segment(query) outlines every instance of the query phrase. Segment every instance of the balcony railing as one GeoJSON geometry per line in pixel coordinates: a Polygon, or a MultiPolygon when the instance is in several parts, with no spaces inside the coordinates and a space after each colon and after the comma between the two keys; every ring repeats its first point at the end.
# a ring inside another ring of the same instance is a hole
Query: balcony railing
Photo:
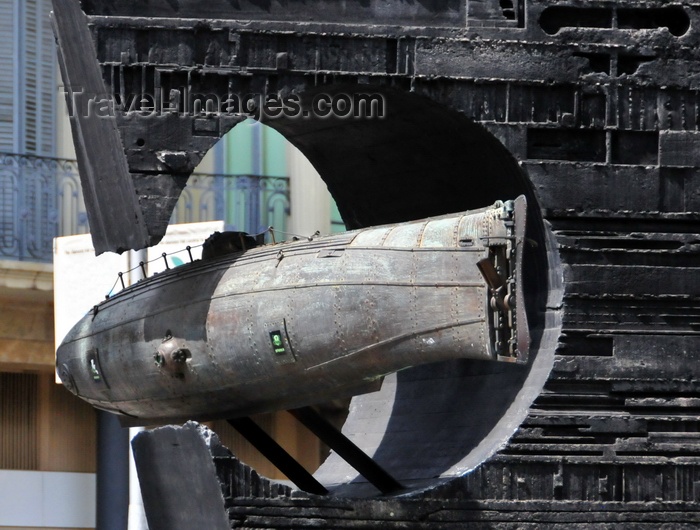
{"type": "MultiPolygon", "coordinates": [[[[71,160],[0,153],[0,259],[48,262],[52,260],[54,237],[89,232],[76,161],[71,160]]],[[[287,178],[244,175],[226,175],[192,174],[171,218],[171,222],[182,223],[224,219],[228,228],[257,233],[270,226],[282,231],[286,229],[286,218],[289,212],[289,184],[287,178]]]]}
{"type": "Polygon", "coordinates": [[[190,176],[187,186],[183,191],[171,218],[171,223],[184,223],[224,219],[227,229],[244,231],[253,234],[261,233],[271,225],[278,231],[285,231],[286,221],[290,210],[289,179],[285,177],[271,177],[247,175],[207,174],[195,173],[190,176]]]}

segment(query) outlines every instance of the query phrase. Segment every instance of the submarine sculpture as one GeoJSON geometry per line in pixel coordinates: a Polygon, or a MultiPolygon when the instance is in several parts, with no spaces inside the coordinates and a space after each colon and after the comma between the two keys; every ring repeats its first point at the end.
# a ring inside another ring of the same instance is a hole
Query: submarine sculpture
{"type": "Polygon", "coordinates": [[[526,363],[529,337],[523,294],[522,268],[525,237],[526,199],[522,197],[478,210],[392,225],[373,227],[313,239],[264,245],[186,264],[139,282],[97,305],[73,327],[57,351],[57,372],[67,389],[98,408],[119,414],[126,424],[168,423],[190,419],[236,418],[269,411],[295,408],[379,389],[384,375],[421,364],[459,358],[526,363]]]}

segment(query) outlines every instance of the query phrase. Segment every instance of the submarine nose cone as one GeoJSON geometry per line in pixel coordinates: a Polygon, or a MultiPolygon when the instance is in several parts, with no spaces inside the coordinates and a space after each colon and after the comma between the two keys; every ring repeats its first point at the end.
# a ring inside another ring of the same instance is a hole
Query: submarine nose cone
{"type": "Polygon", "coordinates": [[[85,382],[90,380],[90,363],[91,359],[90,352],[91,342],[89,338],[92,332],[93,317],[89,312],[73,326],[63,339],[56,351],[56,373],[65,387],[74,395],[84,398],[91,393],[85,382]]]}
{"type": "Polygon", "coordinates": [[[75,362],[80,359],[78,344],[72,339],[73,329],[64,339],[56,351],[56,373],[66,389],[75,395],[80,396],[79,391],[76,383],[76,379],[81,379],[81,373],[76,373],[76,366],[80,364],[75,362]]]}
{"type": "Polygon", "coordinates": [[[68,363],[61,361],[67,357],[61,354],[62,346],[57,350],[56,359],[57,357],[56,366],[56,372],[64,387],[74,395],[78,396],[78,390],[72,373],[69,367],[68,363]]]}

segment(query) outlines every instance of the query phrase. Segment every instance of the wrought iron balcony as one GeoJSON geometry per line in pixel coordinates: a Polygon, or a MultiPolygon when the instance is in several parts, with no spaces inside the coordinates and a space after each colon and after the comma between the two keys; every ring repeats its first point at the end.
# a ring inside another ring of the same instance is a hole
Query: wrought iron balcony
{"type": "MultiPolygon", "coordinates": [[[[0,153],[0,259],[48,262],[52,260],[54,237],[89,232],[78,172],[77,162],[73,160],[0,153]]],[[[289,182],[287,178],[248,175],[196,174],[191,176],[173,214],[171,222],[182,223],[224,219],[228,228],[256,233],[270,226],[284,232],[289,211],[289,182]]]]}

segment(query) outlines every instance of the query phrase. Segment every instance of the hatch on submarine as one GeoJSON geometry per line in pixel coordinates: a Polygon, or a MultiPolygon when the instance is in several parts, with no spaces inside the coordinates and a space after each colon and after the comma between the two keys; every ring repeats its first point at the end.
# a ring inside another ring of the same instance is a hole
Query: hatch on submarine
{"type": "Polygon", "coordinates": [[[193,419],[237,418],[282,409],[292,409],[377,390],[385,375],[418,365],[453,359],[470,359],[526,363],[530,340],[523,296],[523,249],[525,244],[526,198],[522,196],[481,209],[390,225],[372,227],[334,235],[254,247],[244,239],[227,252],[171,269],[135,284],[96,306],[70,331],[57,351],[57,371],[66,388],[97,408],[121,415],[130,424],[161,424],[193,419]]]}

